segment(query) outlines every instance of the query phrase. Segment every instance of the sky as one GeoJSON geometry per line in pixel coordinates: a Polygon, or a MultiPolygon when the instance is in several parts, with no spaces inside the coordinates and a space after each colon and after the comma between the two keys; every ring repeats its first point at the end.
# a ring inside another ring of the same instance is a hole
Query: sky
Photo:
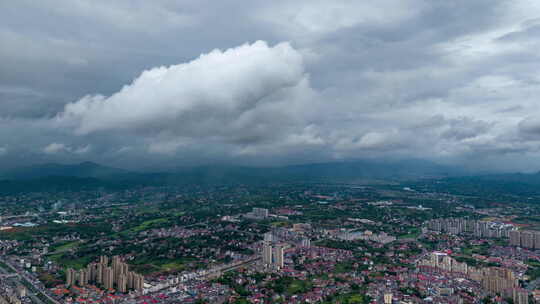
{"type": "Polygon", "coordinates": [[[384,0],[206,1],[87,0],[43,1],[0,1],[0,168],[50,162],[71,163],[89,161],[126,168],[149,169],[201,164],[276,165],[368,159],[423,159],[479,170],[540,171],[540,1],[510,0],[384,0]]]}

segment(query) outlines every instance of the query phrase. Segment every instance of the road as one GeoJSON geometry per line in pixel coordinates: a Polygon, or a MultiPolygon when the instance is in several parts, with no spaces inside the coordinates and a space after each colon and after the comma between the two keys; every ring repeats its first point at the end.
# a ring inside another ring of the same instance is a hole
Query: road
{"type": "Polygon", "coordinates": [[[205,275],[205,277],[207,277],[226,272],[245,266],[255,262],[261,259],[261,257],[255,257],[244,261],[232,264],[222,265],[224,266],[214,268],[205,275]]]}
{"type": "Polygon", "coordinates": [[[27,291],[27,295],[31,298],[33,303],[42,304],[47,304],[45,303],[40,299],[37,296],[33,291],[29,290],[27,291]]]}
{"type": "Polygon", "coordinates": [[[186,274],[182,275],[184,277],[178,277],[179,281],[174,282],[170,281],[164,285],[158,288],[152,289],[149,290],[149,293],[154,293],[173,286],[174,285],[178,285],[180,280],[180,284],[183,284],[183,279],[186,275],[191,280],[207,279],[209,278],[218,276],[224,272],[230,271],[235,269],[255,262],[261,259],[262,257],[254,256],[248,259],[234,263],[227,264],[212,268],[211,270],[205,271],[201,270],[201,271],[194,272],[190,274],[186,274]]]}
{"type": "MultiPolygon", "coordinates": [[[[13,279],[23,280],[19,274],[10,269],[6,269],[2,267],[0,267],[0,281],[4,280],[13,279]],[[12,271],[14,272],[9,272],[8,270],[12,271]]],[[[42,304],[46,304],[38,298],[31,290],[28,290],[27,295],[32,299],[32,303],[42,304]]],[[[4,265],[4,267],[8,267],[11,268],[13,267],[7,266],[9,265],[4,265]]]]}
{"type": "MultiPolygon", "coordinates": [[[[37,291],[44,296],[51,302],[57,304],[61,304],[57,300],[53,298],[49,295],[47,293],[34,283],[34,281],[30,278],[22,271],[20,271],[15,267],[7,260],[0,260],[8,266],[14,271],[15,271],[18,276],[25,281],[30,285],[37,291]]],[[[40,303],[43,303],[43,301],[39,300],[36,295],[35,299],[40,303]]],[[[29,290],[30,293],[33,290],[29,290]]]]}

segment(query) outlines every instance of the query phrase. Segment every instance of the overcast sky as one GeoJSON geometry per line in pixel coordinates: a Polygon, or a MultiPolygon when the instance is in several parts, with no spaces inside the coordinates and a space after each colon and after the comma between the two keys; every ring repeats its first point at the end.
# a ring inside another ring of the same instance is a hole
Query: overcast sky
{"type": "Polygon", "coordinates": [[[470,167],[536,171],[540,166],[540,1],[456,0],[296,1],[146,1],[97,0],[35,1],[0,1],[0,168],[37,163],[91,161],[128,168],[146,168],[215,163],[265,165],[373,158],[420,158],[470,167]]]}

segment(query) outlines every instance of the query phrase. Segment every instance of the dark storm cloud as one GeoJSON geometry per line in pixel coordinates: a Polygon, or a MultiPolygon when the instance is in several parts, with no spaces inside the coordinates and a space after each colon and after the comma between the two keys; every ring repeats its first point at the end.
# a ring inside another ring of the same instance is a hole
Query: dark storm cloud
{"type": "Polygon", "coordinates": [[[503,169],[521,169],[526,160],[539,160],[540,140],[538,123],[540,78],[536,67],[540,62],[538,33],[540,6],[531,1],[423,1],[419,0],[362,2],[358,1],[88,1],[13,1],[0,3],[0,166],[37,162],[93,160],[132,168],[143,162],[149,166],[177,163],[226,161],[237,163],[264,164],[372,157],[419,157],[478,165],[505,163],[503,169]]]}

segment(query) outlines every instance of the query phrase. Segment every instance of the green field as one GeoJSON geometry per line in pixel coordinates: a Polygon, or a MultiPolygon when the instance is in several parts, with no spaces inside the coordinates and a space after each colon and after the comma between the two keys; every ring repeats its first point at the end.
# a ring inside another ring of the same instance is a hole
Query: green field
{"type": "Polygon", "coordinates": [[[417,238],[421,233],[421,229],[416,227],[414,228],[409,229],[408,233],[404,234],[398,236],[398,239],[404,239],[413,238],[417,238]]]}
{"type": "Polygon", "coordinates": [[[307,281],[298,280],[294,280],[287,288],[287,293],[292,294],[298,294],[306,292],[312,289],[312,286],[311,282],[307,281]]]}
{"type": "Polygon", "coordinates": [[[349,261],[345,262],[336,263],[334,271],[336,273],[345,273],[353,270],[353,263],[349,261]]]}
{"type": "Polygon", "coordinates": [[[48,257],[52,260],[65,268],[69,268],[80,269],[84,268],[88,264],[94,260],[94,256],[87,256],[79,258],[74,259],[72,258],[64,258],[64,255],[61,253],[57,253],[59,254],[54,254],[48,257]]]}
{"type": "Polygon", "coordinates": [[[110,233],[111,227],[103,223],[97,223],[93,225],[85,224],[70,224],[66,225],[62,224],[50,224],[33,227],[19,227],[9,230],[0,232],[0,239],[7,239],[23,241],[29,241],[33,240],[37,237],[53,236],[60,232],[63,233],[77,233],[83,238],[96,236],[102,233],[110,233]]]}
{"type": "Polygon", "coordinates": [[[154,219],[145,221],[139,225],[130,229],[129,230],[129,231],[134,232],[138,232],[146,230],[157,227],[168,222],[169,220],[165,218],[157,218],[159,219],[154,219]]]}
{"type": "Polygon", "coordinates": [[[132,264],[134,270],[143,274],[146,274],[160,272],[178,272],[182,271],[186,269],[188,263],[193,262],[193,259],[186,258],[176,259],[157,259],[150,257],[143,257],[145,258],[135,260],[132,264]]]}
{"type": "Polygon", "coordinates": [[[72,241],[74,242],[69,242],[61,244],[54,245],[50,247],[51,254],[54,254],[64,252],[76,247],[80,244],[80,241],[72,241]]]}
{"type": "Polygon", "coordinates": [[[180,261],[173,261],[175,262],[170,262],[160,265],[159,268],[164,271],[181,271],[185,269],[186,267],[184,262],[180,261]]]}
{"type": "Polygon", "coordinates": [[[271,222],[270,225],[274,227],[286,227],[288,226],[288,222],[282,221],[274,221],[276,222],[271,222]]]}
{"type": "Polygon", "coordinates": [[[334,299],[332,303],[339,303],[354,304],[359,304],[366,303],[370,302],[366,300],[364,296],[360,294],[350,293],[351,294],[347,294],[339,295],[334,299]]]}
{"type": "Polygon", "coordinates": [[[474,254],[487,255],[488,253],[489,246],[483,245],[475,245],[477,246],[473,246],[462,248],[462,254],[469,256],[471,256],[474,254]]]}
{"type": "Polygon", "coordinates": [[[301,280],[295,279],[291,277],[281,277],[270,283],[269,288],[273,289],[276,293],[281,293],[285,292],[291,295],[304,293],[312,289],[313,285],[311,281],[307,280],[301,280]]]}

